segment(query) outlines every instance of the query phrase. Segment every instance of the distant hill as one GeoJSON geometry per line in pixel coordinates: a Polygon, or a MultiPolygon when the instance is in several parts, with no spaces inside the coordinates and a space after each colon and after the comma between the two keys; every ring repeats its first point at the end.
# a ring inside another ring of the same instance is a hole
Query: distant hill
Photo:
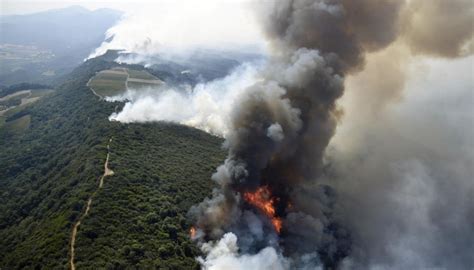
{"type": "Polygon", "coordinates": [[[20,82],[49,82],[54,78],[69,72],[86,58],[105,38],[105,32],[121,18],[122,12],[110,9],[100,9],[92,11],[79,6],[72,6],[67,8],[51,10],[32,14],[0,16],[0,84],[12,84],[20,82]]]}
{"type": "Polygon", "coordinates": [[[122,12],[110,9],[100,9],[92,11],[79,6],[71,6],[71,7],[24,15],[10,15],[0,17],[1,22],[0,25],[1,32],[0,37],[1,43],[7,43],[21,45],[28,45],[35,46],[41,49],[50,50],[57,55],[80,51],[87,54],[104,40],[104,33],[109,28],[121,17],[122,12]]]}

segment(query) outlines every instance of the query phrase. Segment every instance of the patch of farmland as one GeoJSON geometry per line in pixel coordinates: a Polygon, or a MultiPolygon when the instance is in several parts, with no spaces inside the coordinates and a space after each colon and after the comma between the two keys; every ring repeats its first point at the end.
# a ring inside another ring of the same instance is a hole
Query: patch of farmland
{"type": "Polygon", "coordinates": [[[147,88],[160,86],[164,84],[164,82],[159,79],[146,71],[128,70],[129,76],[128,80],[127,81],[127,87],[130,89],[134,89],[147,88]]]}
{"type": "Polygon", "coordinates": [[[20,90],[22,91],[18,91],[13,93],[0,98],[0,102],[7,101],[16,97],[26,94],[30,94],[32,92],[29,90],[20,90]]]}
{"type": "Polygon", "coordinates": [[[0,99],[0,116],[4,116],[7,117],[12,115],[24,109],[27,105],[35,102],[44,96],[53,92],[55,90],[49,89],[35,89],[33,90],[21,90],[6,96],[0,99]]]}
{"type": "Polygon", "coordinates": [[[0,132],[5,132],[8,134],[17,134],[21,133],[29,128],[31,121],[31,115],[28,114],[20,117],[16,119],[10,121],[6,121],[2,119],[3,120],[1,124],[0,125],[1,129],[0,132]]]}
{"type": "Polygon", "coordinates": [[[55,91],[51,89],[36,89],[38,90],[31,91],[31,96],[30,94],[29,98],[42,97],[55,91]]]}
{"type": "Polygon", "coordinates": [[[146,71],[142,70],[134,70],[128,69],[129,78],[132,79],[152,80],[159,80],[159,79],[146,71]]]}
{"type": "Polygon", "coordinates": [[[107,70],[99,72],[89,81],[88,85],[92,90],[95,94],[102,98],[109,96],[113,96],[118,95],[126,91],[126,85],[128,74],[126,71],[114,69],[115,70],[107,70]]]}
{"type": "Polygon", "coordinates": [[[160,86],[164,84],[163,81],[144,70],[134,70],[119,67],[99,72],[89,81],[88,86],[90,87],[94,94],[102,98],[116,96],[124,93],[128,89],[140,89],[160,86]]]}

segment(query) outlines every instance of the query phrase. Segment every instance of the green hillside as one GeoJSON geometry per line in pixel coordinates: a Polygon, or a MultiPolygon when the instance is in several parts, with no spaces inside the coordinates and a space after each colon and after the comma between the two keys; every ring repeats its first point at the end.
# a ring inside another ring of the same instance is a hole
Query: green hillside
{"type": "Polygon", "coordinates": [[[78,269],[192,269],[198,267],[194,259],[198,251],[188,238],[189,225],[185,215],[192,204],[200,201],[211,192],[212,183],[209,179],[216,166],[224,159],[225,154],[221,148],[221,139],[191,128],[164,123],[146,124],[123,124],[108,121],[108,116],[121,104],[101,102],[86,86],[87,81],[98,71],[111,68],[117,65],[97,58],[85,63],[71,73],[68,79],[52,93],[23,109],[17,114],[29,116],[29,128],[20,133],[0,132],[0,242],[0,269],[68,269],[70,239],[73,226],[84,212],[88,198],[93,198],[90,211],[79,226],[75,246],[75,264],[78,269]],[[104,186],[98,190],[99,180],[104,172],[104,163],[108,152],[107,147],[111,137],[109,166],[114,172],[114,176],[104,177],[104,186]]]}

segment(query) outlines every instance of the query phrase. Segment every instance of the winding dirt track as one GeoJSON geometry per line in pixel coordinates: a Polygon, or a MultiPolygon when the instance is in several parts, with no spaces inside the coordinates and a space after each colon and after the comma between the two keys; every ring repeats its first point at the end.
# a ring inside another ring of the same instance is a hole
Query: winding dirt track
{"type": "Polygon", "coordinates": [[[107,147],[108,152],[106,158],[104,165],[104,172],[99,181],[99,186],[92,194],[89,198],[84,212],[79,218],[73,227],[71,234],[69,251],[70,255],[69,261],[70,269],[75,270],[76,269],[74,261],[75,255],[75,245],[77,233],[79,227],[81,223],[88,214],[90,210],[93,198],[97,193],[103,186],[104,182],[104,177],[111,176],[115,173],[110,169],[109,170],[108,166],[110,151],[110,143],[112,142],[112,138],[110,138],[107,147]]]}

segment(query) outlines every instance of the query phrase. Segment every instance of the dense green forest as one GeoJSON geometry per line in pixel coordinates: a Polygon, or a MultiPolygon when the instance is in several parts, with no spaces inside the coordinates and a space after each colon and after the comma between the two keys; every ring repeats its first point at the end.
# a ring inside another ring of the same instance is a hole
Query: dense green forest
{"type": "Polygon", "coordinates": [[[189,225],[185,215],[191,205],[201,200],[211,192],[212,183],[209,179],[216,166],[224,159],[225,154],[221,147],[222,140],[198,130],[168,123],[139,124],[124,124],[108,121],[108,116],[122,104],[100,101],[86,86],[87,81],[98,71],[118,65],[101,59],[91,59],[77,68],[48,96],[25,108],[19,114],[30,115],[31,119],[29,127],[21,133],[11,133],[0,130],[0,269],[64,269],[68,267],[70,237],[73,225],[84,211],[87,200],[94,192],[94,199],[90,212],[80,225],[75,246],[76,268],[83,269],[194,269],[199,267],[193,258],[199,254],[197,249],[188,239],[189,225]],[[110,167],[114,172],[113,176],[106,177],[103,188],[96,192],[99,179],[104,172],[104,163],[110,137],[110,167]]]}

